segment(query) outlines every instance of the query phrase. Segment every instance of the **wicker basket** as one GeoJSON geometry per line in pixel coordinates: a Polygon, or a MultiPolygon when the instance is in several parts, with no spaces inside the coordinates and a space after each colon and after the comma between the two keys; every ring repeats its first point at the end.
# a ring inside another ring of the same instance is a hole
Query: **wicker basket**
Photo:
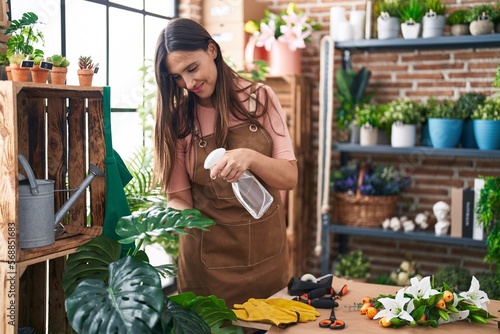
{"type": "Polygon", "coordinates": [[[385,219],[393,217],[396,211],[397,203],[399,199],[399,195],[383,196],[369,196],[361,195],[359,188],[366,168],[362,168],[359,175],[357,191],[355,195],[339,192],[333,192],[334,201],[333,214],[335,222],[340,224],[359,227],[379,227],[385,219]]]}

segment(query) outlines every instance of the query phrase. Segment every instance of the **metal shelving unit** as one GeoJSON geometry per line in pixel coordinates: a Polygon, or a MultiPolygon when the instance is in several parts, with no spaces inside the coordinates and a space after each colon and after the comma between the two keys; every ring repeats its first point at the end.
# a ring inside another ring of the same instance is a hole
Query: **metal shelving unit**
{"type": "MultiPolygon", "coordinates": [[[[483,48],[495,48],[500,47],[500,33],[474,36],[446,36],[431,38],[403,39],[402,38],[383,40],[376,39],[339,42],[334,44],[335,49],[342,50],[342,67],[346,69],[351,67],[351,51],[387,51],[410,50],[433,50],[483,48]]],[[[433,233],[420,231],[408,233],[389,231],[385,231],[381,228],[350,227],[330,221],[329,215],[322,215],[322,229],[321,242],[322,246],[321,261],[321,271],[323,275],[329,272],[329,261],[330,233],[336,233],[342,236],[355,235],[391,239],[421,241],[421,242],[478,247],[486,247],[485,241],[466,238],[452,238],[448,236],[437,236],[433,233]]],[[[492,150],[467,149],[457,148],[442,149],[429,147],[394,148],[388,145],[361,146],[356,144],[349,144],[337,143],[332,145],[332,150],[341,152],[341,158],[344,162],[348,153],[358,153],[375,154],[439,156],[493,159],[500,159],[500,151],[492,150]]]]}

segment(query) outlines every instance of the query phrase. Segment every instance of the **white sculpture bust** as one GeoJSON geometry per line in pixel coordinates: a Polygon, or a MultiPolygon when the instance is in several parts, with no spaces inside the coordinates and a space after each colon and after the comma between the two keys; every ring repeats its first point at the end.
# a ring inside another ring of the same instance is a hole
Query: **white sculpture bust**
{"type": "Polygon", "coordinates": [[[437,222],[435,226],[435,234],[439,236],[441,235],[445,235],[448,233],[449,225],[450,227],[450,222],[447,217],[450,210],[450,207],[446,202],[440,201],[436,203],[435,203],[433,207],[433,212],[437,220],[437,222]]]}

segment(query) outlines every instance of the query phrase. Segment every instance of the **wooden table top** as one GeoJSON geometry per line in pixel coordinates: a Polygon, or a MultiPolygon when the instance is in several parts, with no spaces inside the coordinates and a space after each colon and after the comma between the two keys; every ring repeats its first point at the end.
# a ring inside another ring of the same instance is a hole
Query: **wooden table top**
{"type": "MultiPolygon", "coordinates": [[[[402,287],[396,286],[380,285],[353,281],[335,277],[332,284],[334,288],[339,289],[346,283],[348,286],[348,293],[338,301],[339,305],[335,312],[337,319],[343,320],[346,324],[346,328],[340,332],[371,334],[372,333],[382,333],[385,331],[395,334],[420,333],[438,334],[447,333],[451,330],[455,334],[468,334],[473,332],[475,334],[500,332],[496,321],[500,320],[500,301],[496,300],[492,300],[488,305],[488,311],[498,319],[489,319],[487,325],[472,323],[465,321],[460,321],[456,323],[440,325],[436,328],[417,326],[416,327],[408,326],[395,330],[391,328],[383,328],[378,324],[378,320],[372,320],[360,314],[358,310],[350,310],[347,306],[360,303],[363,297],[368,296],[375,297],[381,294],[394,294],[402,287]]],[[[325,329],[319,327],[318,324],[320,320],[329,318],[331,309],[317,309],[321,314],[316,321],[312,321],[305,323],[299,323],[284,329],[280,329],[275,326],[271,326],[268,324],[252,324],[239,321],[236,324],[261,329],[268,330],[268,334],[278,333],[287,334],[304,334],[325,333],[325,329]]],[[[289,299],[293,298],[287,292],[286,288],[272,296],[289,299]]]]}

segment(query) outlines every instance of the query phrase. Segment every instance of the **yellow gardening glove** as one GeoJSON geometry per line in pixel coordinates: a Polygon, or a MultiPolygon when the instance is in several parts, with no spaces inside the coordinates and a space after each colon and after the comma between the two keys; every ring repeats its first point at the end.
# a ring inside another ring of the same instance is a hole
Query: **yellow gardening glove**
{"type": "Polygon", "coordinates": [[[283,310],[298,312],[300,316],[299,318],[299,322],[315,321],[317,317],[321,315],[314,307],[298,301],[290,300],[282,298],[271,298],[265,300],[267,304],[277,307],[283,310]]]}
{"type": "Polygon", "coordinates": [[[258,299],[250,298],[248,301],[242,304],[234,304],[234,307],[233,311],[238,319],[246,321],[266,322],[274,324],[276,326],[281,327],[297,323],[299,317],[297,313],[293,311],[283,309],[279,307],[268,304],[262,299],[258,299]]]}

